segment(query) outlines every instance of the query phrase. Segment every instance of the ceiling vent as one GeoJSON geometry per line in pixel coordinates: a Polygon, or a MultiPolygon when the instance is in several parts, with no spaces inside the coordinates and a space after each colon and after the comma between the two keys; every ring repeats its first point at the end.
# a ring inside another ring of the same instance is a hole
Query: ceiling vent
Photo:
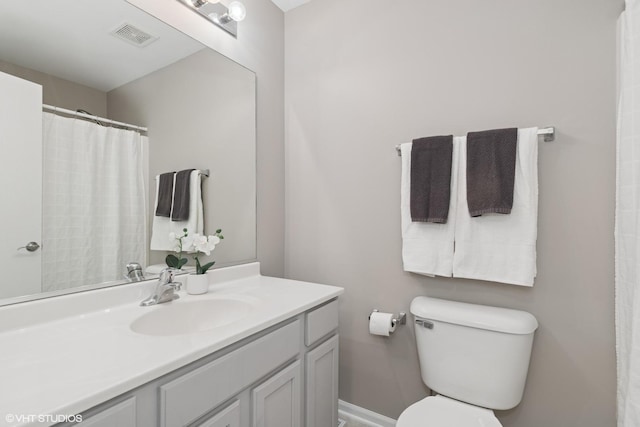
{"type": "Polygon", "coordinates": [[[130,44],[140,47],[145,47],[155,41],[158,37],[153,36],[149,34],[144,31],[139,29],[132,25],[127,23],[123,23],[110,32],[110,34],[120,39],[125,41],[130,44]]]}

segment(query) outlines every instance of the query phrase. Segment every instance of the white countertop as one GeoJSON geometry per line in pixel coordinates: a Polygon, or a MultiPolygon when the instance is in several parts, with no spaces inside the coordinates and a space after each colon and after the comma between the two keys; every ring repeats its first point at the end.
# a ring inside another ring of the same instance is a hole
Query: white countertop
{"type": "MultiPolygon", "coordinates": [[[[133,332],[129,326],[135,319],[153,310],[162,310],[164,304],[151,307],[140,307],[138,303],[148,295],[156,282],[145,282],[80,293],[0,308],[0,426],[27,425],[16,421],[15,415],[68,415],[77,414],[247,337],[342,294],[343,288],[283,279],[260,276],[258,262],[216,270],[210,273],[212,285],[208,294],[193,296],[180,291],[180,299],[167,304],[176,304],[235,295],[256,298],[262,302],[251,314],[231,324],[207,331],[175,336],[149,336],[133,332]]],[[[38,422],[39,426],[52,424],[38,422]]]]}

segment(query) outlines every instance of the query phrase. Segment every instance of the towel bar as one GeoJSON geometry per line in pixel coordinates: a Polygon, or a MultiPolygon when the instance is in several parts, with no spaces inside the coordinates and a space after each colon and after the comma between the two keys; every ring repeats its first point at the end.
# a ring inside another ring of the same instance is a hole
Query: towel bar
{"type": "MultiPolygon", "coordinates": [[[[544,142],[553,142],[555,139],[555,127],[547,127],[545,128],[539,128],[537,134],[538,132],[538,136],[543,136],[544,140],[544,142]]],[[[400,144],[395,146],[396,151],[398,156],[401,156],[401,151],[400,144]]]]}

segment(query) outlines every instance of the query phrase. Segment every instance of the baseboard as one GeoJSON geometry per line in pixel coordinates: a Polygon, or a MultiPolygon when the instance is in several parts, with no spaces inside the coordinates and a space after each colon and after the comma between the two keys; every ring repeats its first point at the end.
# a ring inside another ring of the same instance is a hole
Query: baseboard
{"type": "Polygon", "coordinates": [[[339,417],[347,422],[347,427],[351,426],[350,422],[369,427],[395,427],[397,421],[364,408],[359,407],[350,403],[339,400],[339,417]]]}

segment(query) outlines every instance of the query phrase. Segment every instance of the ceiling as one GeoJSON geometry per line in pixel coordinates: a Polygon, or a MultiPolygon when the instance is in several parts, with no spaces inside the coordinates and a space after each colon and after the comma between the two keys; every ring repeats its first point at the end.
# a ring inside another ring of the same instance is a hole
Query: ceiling
{"type": "Polygon", "coordinates": [[[33,0],[29,1],[0,1],[0,14],[3,22],[0,26],[0,60],[39,71],[104,91],[111,90],[201,50],[204,46],[189,37],[122,0],[33,0]],[[143,47],[135,46],[113,36],[109,33],[125,22],[159,38],[143,47]]]}
{"type": "Polygon", "coordinates": [[[281,9],[285,12],[309,2],[310,0],[272,0],[273,4],[274,3],[281,9]]]}

